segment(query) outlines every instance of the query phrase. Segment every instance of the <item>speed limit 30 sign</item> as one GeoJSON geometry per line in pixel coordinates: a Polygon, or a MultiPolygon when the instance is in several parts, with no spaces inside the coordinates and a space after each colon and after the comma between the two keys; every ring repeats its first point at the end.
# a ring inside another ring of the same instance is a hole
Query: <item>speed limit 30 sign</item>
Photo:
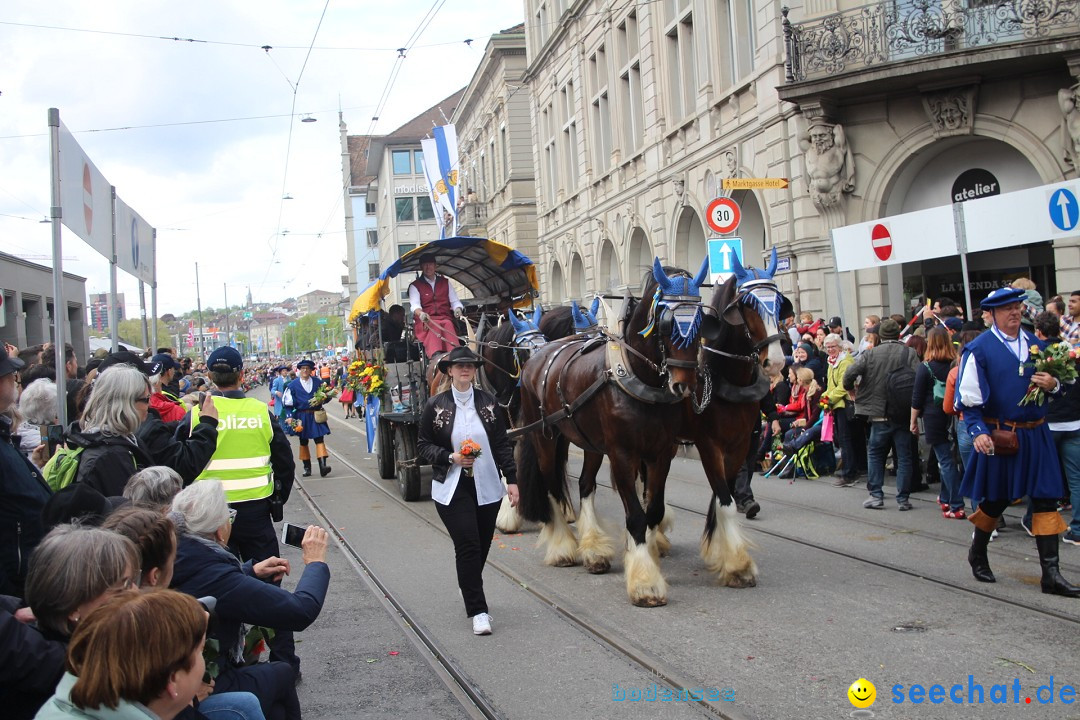
{"type": "Polygon", "coordinates": [[[738,204],[730,198],[724,197],[715,199],[708,204],[706,211],[706,221],[710,228],[720,234],[732,233],[736,230],[741,220],[741,212],[738,204]]]}

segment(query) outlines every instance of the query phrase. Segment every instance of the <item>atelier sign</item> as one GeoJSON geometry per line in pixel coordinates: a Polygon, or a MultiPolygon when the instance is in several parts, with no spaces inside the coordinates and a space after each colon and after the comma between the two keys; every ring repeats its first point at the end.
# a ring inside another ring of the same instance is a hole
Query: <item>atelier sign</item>
{"type": "Polygon", "coordinates": [[[1001,194],[1001,187],[996,177],[988,171],[978,168],[972,168],[961,173],[954,182],[952,188],[952,202],[957,203],[980,198],[993,196],[1001,194]]]}

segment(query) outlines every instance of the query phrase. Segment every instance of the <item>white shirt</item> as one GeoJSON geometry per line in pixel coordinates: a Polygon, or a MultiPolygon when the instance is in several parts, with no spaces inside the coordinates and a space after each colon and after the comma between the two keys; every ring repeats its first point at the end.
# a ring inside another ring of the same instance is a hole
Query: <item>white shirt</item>
{"type": "MultiPolygon", "coordinates": [[[[423,309],[418,291],[414,285],[410,284],[408,289],[410,306],[414,312],[423,309]]],[[[448,283],[448,296],[452,309],[462,308],[463,306],[458,297],[452,283],[448,283]]],[[[425,276],[421,274],[421,279],[425,280],[434,290],[435,284],[435,279],[429,279],[425,276]]]]}
{"type": "MultiPolygon", "coordinates": [[[[505,489],[500,479],[485,429],[475,406],[474,392],[471,387],[465,392],[461,392],[451,386],[451,391],[456,405],[454,423],[451,433],[452,446],[457,450],[466,439],[471,439],[481,447],[481,455],[474,461],[473,474],[476,487],[478,505],[484,505],[499,502],[505,494],[505,489]]],[[[453,463],[442,483],[432,483],[431,499],[443,505],[448,505],[453,497],[460,479],[462,466],[453,463]]]]}

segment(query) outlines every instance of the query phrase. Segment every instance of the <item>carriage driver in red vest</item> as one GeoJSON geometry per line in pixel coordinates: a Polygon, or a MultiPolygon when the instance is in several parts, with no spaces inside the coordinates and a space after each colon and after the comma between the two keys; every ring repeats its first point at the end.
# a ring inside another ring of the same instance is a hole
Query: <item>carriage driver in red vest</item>
{"type": "Polygon", "coordinates": [[[416,338],[422,342],[429,360],[440,352],[448,352],[459,345],[454,318],[461,317],[463,306],[457,296],[455,291],[445,276],[436,274],[436,260],[434,255],[425,253],[419,258],[422,275],[409,285],[408,292],[414,315],[414,323],[416,338]]]}

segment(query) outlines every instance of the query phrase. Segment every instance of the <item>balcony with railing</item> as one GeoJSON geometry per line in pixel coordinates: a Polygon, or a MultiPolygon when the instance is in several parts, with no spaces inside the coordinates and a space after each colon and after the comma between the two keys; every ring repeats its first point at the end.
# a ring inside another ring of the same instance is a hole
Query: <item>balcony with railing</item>
{"type": "MultiPolygon", "coordinates": [[[[1080,0],[900,0],[895,2],[880,2],[846,10],[797,24],[789,21],[787,7],[782,8],[784,37],[786,50],[786,82],[790,84],[827,80],[841,75],[887,69],[890,64],[922,60],[949,60],[945,56],[961,51],[967,55],[974,53],[1001,61],[1002,53],[986,52],[1014,49],[1017,56],[1042,55],[1061,51],[1060,39],[1080,39],[1080,0]]],[[[980,62],[979,57],[965,59],[965,63],[980,62]]],[[[948,64],[958,66],[954,58],[948,64]]]]}
{"type": "Polygon", "coordinates": [[[473,201],[462,204],[458,212],[458,231],[460,235],[478,236],[485,237],[488,211],[487,204],[481,202],[473,201]]]}

